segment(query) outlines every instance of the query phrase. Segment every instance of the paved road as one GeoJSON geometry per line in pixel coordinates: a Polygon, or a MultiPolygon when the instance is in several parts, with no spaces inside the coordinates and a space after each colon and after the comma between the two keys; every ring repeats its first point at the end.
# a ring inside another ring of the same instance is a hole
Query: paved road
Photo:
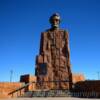
{"type": "Polygon", "coordinates": [[[92,99],[88,98],[90,99],[86,98],[76,98],[66,97],[68,98],[64,97],[58,97],[60,98],[54,97],[53,98],[51,97],[45,98],[41,97],[43,98],[39,97],[41,98],[13,98],[9,99],[11,98],[7,99],[0,99],[1,100],[100,100],[98,99],[92,99]]]}

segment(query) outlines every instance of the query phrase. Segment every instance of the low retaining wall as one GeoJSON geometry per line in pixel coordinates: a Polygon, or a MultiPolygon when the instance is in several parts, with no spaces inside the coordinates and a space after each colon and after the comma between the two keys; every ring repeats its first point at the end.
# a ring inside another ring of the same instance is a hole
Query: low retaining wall
{"type": "Polygon", "coordinates": [[[24,85],[24,83],[18,82],[0,82],[0,98],[6,98],[11,97],[7,94],[10,92],[24,85]]]}

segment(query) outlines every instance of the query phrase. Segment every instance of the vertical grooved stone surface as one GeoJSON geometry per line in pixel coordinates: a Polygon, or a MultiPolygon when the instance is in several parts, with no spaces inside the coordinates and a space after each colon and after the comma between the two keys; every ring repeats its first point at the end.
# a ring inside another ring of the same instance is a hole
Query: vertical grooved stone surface
{"type": "Polygon", "coordinates": [[[68,38],[68,32],[67,32],[64,30],[59,29],[57,30],[52,30],[50,29],[45,32],[42,32],[41,34],[40,49],[39,54],[36,58],[36,65],[35,74],[37,78],[37,89],[70,89],[72,84],[72,75],[70,65],[70,58],[68,38]],[[46,64],[46,66],[41,66],[45,64],[46,64]],[[46,71],[46,73],[42,73],[44,72],[46,71]],[[47,68],[42,68],[45,67],[47,68]],[[47,81],[49,82],[44,82],[47,81]],[[55,82],[52,82],[53,81],[55,82]]]}

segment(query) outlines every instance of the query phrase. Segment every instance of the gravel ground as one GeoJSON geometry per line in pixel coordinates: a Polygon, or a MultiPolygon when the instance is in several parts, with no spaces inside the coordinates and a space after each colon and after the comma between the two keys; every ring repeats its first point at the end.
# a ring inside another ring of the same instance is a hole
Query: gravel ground
{"type": "Polygon", "coordinates": [[[64,97],[58,97],[60,98],[55,97],[51,98],[52,97],[45,98],[41,97],[43,98],[39,97],[41,98],[14,98],[4,99],[0,99],[1,100],[100,100],[98,99],[92,99],[88,98],[90,99],[86,98],[78,98],[66,97],[68,98],[64,97]]]}

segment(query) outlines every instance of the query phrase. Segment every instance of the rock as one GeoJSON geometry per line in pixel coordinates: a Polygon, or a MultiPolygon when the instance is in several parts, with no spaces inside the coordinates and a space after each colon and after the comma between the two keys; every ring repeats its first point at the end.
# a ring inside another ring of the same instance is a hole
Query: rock
{"type": "Polygon", "coordinates": [[[36,71],[35,69],[36,73],[37,81],[38,82],[37,84],[37,88],[42,89],[70,89],[72,84],[72,75],[70,67],[70,62],[68,41],[68,33],[65,31],[60,29],[58,30],[49,30],[45,32],[44,31],[41,35],[40,52],[38,57],[37,55],[36,66],[36,71]],[[42,64],[46,64],[46,68],[42,68],[44,67],[40,65],[42,64]],[[46,73],[41,73],[44,71],[42,70],[46,70],[44,72],[46,71],[46,73]]]}

